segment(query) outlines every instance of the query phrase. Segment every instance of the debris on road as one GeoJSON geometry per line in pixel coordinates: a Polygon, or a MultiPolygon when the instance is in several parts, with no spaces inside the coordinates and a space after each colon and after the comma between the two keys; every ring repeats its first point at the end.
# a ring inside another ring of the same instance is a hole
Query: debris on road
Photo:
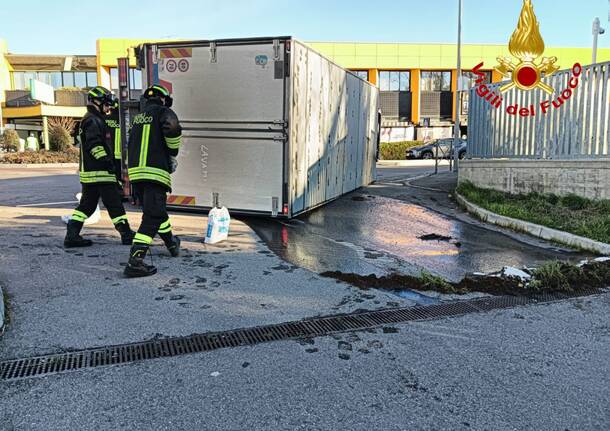
{"type": "Polygon", "coordinates": [[[451,283],[439,277],[424,273],[418,277],[396,273],[379,277],[373,273],[365,276],[353,273],[331,272],[323,272],[321,276],[342,281],[362,289],[374,288],[393,291],[398,293],[405,290],[422,291],[433,291],[445,294],[455,294],[462,295],[473,292],[497,295],[531,296],[544,292],[576,292],[593,288],[610,288],[610,260],[603,261],[591,261],[581,266],[573,265],[557,261],[549,262],[529,272],[515,268],[507,267],[499,273],[482,275],[478,274],[468,275],[457,283],[451,283]]]}
{"type": "Polygon", "coordinates": [[[428,234],[420,236],[417,238],[423,241],[450,241],[453,237],[441,235],[433,233],[432,234],[428,234]]]}
{"type": "Polygon", "coordinates": [[[528,273],[520,269],[508,266],[509,267],[504,267],[502,271],[501,272],[501,276],[506,278],[507,277],[511,277],[518,278],[524,280],[530,280],[532,276],[528,273]]]}

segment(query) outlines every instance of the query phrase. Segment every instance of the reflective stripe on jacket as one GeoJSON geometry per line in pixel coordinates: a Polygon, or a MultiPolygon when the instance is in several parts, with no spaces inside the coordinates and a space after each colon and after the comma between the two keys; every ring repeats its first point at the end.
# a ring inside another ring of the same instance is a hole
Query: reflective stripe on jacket
{"type": "Polygon", "coordinates": [[[116,160],[120,160],[122,151],[121,146],[121,135],[119,118],[118,109],[113,109],[111,115],[105,119],[106,125],[110,131],[113,144],[113,158],[116,160]]]}

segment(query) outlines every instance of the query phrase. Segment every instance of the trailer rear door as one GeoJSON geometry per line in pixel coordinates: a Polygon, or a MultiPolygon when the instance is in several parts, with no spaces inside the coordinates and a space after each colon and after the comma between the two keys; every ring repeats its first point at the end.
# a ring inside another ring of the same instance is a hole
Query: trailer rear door
{"type": "Polygon", "coordinates": [[[285,118],[285,40],[270,39],[217,42],[200,42],[152,45],[149,49],[146,74],[150,83],[157,82],[171,87],[174,99],[174,108],[183,125],[183,145],[180,152],[178,170],[173,176],[173,195],[195,198],[182,201],[206,209],[213,205],[213,195],[217,192],[221,204],[236,212],[269,213],[282,210],[284,204],[286,123],[285,118]]]}

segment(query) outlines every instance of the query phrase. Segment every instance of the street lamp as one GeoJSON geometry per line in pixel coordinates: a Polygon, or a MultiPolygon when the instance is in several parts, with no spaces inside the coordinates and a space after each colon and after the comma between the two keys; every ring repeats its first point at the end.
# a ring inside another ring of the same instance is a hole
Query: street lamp
{"type": "Polygon", "coordinates": [[[597,16],[593,22],[593,26],[592,30],[593,38],[592,60],[592,64],[595,64],[597,61],[597,52],[598,40],[598,36],[605,33],[605,29],[601,27],[600,20],[597,16]]]}
{"type": "Polygon", "coordinates": [[[458,25],[457,48],[457,63],[456,72],[457,74],[455,94],[455,115],[454,134],[454,138],[450,147],[450,170],[453,170],[451,164],[452,156],[454,161],[454,169],[457,173],[459,156],[458,151],[456,151],[458,142],[461,137],[460,128],[460,96],[461,66],[461,41],[462,9],[462,0],[458,0],[458,25]]]}

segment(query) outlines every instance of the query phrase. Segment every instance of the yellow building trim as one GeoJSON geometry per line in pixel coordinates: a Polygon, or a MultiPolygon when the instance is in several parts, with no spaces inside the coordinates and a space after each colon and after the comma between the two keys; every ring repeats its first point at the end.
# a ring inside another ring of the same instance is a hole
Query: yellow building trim
{"type": "Polygon", "coordinates": [[[421,69],[412,69],[411,72],[411,86],[410,84],[412,100],[411,118],[411,122],[416,124],[419,123],[419,113],[420,85],[420,81],[421,69]]]}
{"type": "MultiPolygon", "coordinates": [[[[420,44],[329,42],[306,42],[310,46],[344,67],[352,69],[416,69],[451,70],[456,68],[456,44],[420,44]]],[[[464,44],[462,48],[462,68],[467,71],[483,61],[486,69],[491,69],[496,65],[498,56],[509,54],[507,45],[464,44]]],[[[574,48],[548,47],[545,52],[544,56],[557,56],[562,69],[568,69],[576,62],[583,64],[589,64],[591,59],[591,48],[574,48]]],[[[598,48],[598,62],[610,61],[610,48],[598,48]]]]}
{"type": "Polygon", "coordinates": [[[3,117],[8,119],[19,118],[28,118],[48,116],[80,118],[84,116],[87,110],[86,107],[72,107],[64,106],[42,105],[34,105],[36,106],[20,107],[4,107],[2,111],[3,117]]]}
{"type": "Polygon", "coordinates": [[[10,64],[7,60],[5,55],[8,51],[7,42],[1,39],[0,40],[0,102],[3,102],[5,99],[5,90],[9,90],[14,87],[12,87],[12,73],[11,75],[12,68],[10,64]]]}
{"type": "Polygon", "coordinates": [[[378,69],[368,69],[369,81],[371,84],[376,85],[378,84],[378,69]]]}

